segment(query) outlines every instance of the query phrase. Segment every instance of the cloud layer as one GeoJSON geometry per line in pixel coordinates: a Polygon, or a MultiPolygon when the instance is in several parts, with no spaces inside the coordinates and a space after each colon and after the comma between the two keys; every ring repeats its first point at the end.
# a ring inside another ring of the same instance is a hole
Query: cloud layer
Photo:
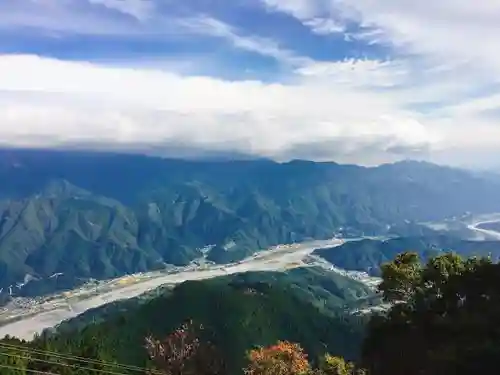
{"type": "Polygon", "coordinates": [[[481,164],[497,155],[500,144],[500,53],[493,48],[496,42],[492,36],[499,30],[500,3],[496,0],[471,8],[470,2],[445,0],[425,5],[408,1],[336,0],[264,0],[257,6],[219,4],[219,14],[209,14],[196,7],[195,2],[186,0],[185,8],[174,7],[173,2],[141,0],[7,0],[0,5],[0,36],[16,34],[44,39],[51,47],[55,40],[63,44],[77,35],[80,42],[106,42],[111,46],[137,37],[146,43],[167,43],[170,49],[156,51],[154,64],[146,64],[147,56],[126,58],[119,61],[101,61],[91,48],[87,59],[70,59],[57,55],[48,47],[45,52],[35,54],[21,46],[17,52],[0,54],[0,144],[18,146],[105,145],[123,149],[137,148],[172,155],[172,151],[181,149],[228,152],[286,160],[296,158],[373,164],[406,158],[424,158],[452,164],[481,164]],[[203,57],[188,61],[193,64],[215,64],[216,73],[199,75],[196,65],[190,72],[169,69],[179,54],[170,47],[177,40],[193,48],[189,52],[203,57]],[[252,30],[237,23],[237,12],[261,17],[263,28],[252,30]],[[242,68],[238,79],[228,79],[223,73],[239,64],[252,67],[256,72],[250,80],[242,68]],[[380,46],[378,56],[355,57],[348,50],[355,45],[367,51],[380,46]],[[214,43],[215,52],[205,51],[202,43],[214,43]],[[299,32],[304,34],[302,40],[291,36],[299,32]],[[313,47],[303,44],[305,40],[315,41],[313,47]],[[236,56],[233,65],[228,56],[236,56]]]}
{"type": "Polygon", "coordinates": [[[32,144],[49,145],[67,141],[90,141],[151,144],[156,147],[174,142],[209,148],[233,150],[248,154],[279,158],[294,157],[292,150],[301,149],[300,157],[318,157],[329,159],[337,156],[362,154],[363,149],[375,146],[381,152],[391,155],[391,149],[422,150],[434,139],[427,129],[408,114],[398,109],[390,99],[364,89],[365,74],[371,74],[372,66],[362,63],[345,62],[349,69],[340,64],[337,68],[341,77],[345,69],[348,73],[348,79],[333,78],[339,82],[333,85],[315,80],[304,80],[292,85],[268,84],[257,81],[227,81],[206,77],[187,77],[159,71],[107,67],[86,63],[67,62],[31,56],[2,56],[0,60],[0,71],[9,72],[8,77],[0,82],[0,121],[2,125],[1,142],[26,146],[32,144]],[[321,144],[324,150],[319,154],[316,144],[321,144]]]}

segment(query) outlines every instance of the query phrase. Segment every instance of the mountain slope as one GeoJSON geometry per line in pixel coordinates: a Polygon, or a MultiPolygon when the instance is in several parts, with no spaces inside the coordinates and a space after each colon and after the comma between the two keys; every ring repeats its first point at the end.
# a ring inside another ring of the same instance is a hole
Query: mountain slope
{"type": "Polygon", "coordinates": [[[350,270],[363,271],[373,276],[380,276],[380,265],[388,262],[395,258],[396,255],[404,251],[417,252],[423,261],[447,251],[452,251],[466,258],[474,256],[483,257],[491,256],[492,260],[497,261],[500,259],[500,241],[476,241],[462,240],[457,238],[441,235],[439,236],[413,237],[403,237],[382,241],[367,239],[359,241],[347,242],[339,247],[322,249],[315,250],[314,254],[320,256],[337,267],[350,270]]]}
{"type": "MultiPolygon", "coordinates": [[[[376,292],[370,287],[358,281],[335,272],[318,267],[304,267],[282,272],[250,272],[220,277],[213,280],[203,281],[212,285],[230,285],[238,288],[250,285],[257,285],[267,284],[289,290],[295,296],[305,302],[313,305],[326,315],[335,316],[341,316],[353,309],[366,306],[377,300],[376,292]]],[[[63,322],[55,328],[59,332],[72,332],[80,329],[91,323],[99,322],[119,313],[135,309],[155,298],[160,294],[166,296],[170,295],[172,286],[164,286],[135,298],[114,302],[85,312],[72,319],[63,322]]]]}
{"type": "Polygon", "coordinates": [[[386,233],[389,227],[405,225],[407,221],[436,220],[470,211],[479,213],[500,210],[498,179],[425,163],[406,162],[372,168],[326,163],[295,161],[281,164],[266,160],[242,161],[192,161],[163,159],[134,155],[33,150],[2,150],[0,154],[0,272],[0,287],[6,288],[16,282],[24,283],[27,275],[45,280],[29,287],[35,295],[43,290],[76,284],[78,278],[103,278],[159,267],[162,263],[185,264],[202,255],[201,249],[213,245],[207,258],[219,263],[233,262],[270,245],[331,237],[335,232],[343,231],[353,235],[386,233]],[[50,274],[64,273],[59,283],[45,281],[50,274]]]}
{"type": "Polygon", "coordinates": [[[139,227],[134,213],[116,201],[98,196],[72,186],[64,181],[53,181],[41,193],[29,198],[6,202],[0,205],[0,278],[2,286],[15,281],[26,280],[27,276],[46,278],[57,273],[62,273],[70,278],[102,278],[119,275],[125,272],[145,271],[161,264],[161,256],[150,249],[147,252],[140,248],[137,242],[139,227]]]}
{"type": "Polygon", "coordinates": [[[240,369],[244,362],[244,353],[256,345],[269,345],[280,339],[287,339],[299,342],[305,347],[313,360],[326,351],[352,358],[357,358],[362,338],[361,326],[321,311],[307,300],[297,294],[295,285],[288,283],[290,276],[282,278],[276,275],[268,275],[272,278],[277,277],[280,281],[256,281],[261,275],[240,275],[205,281],[188,281],[176,287],[173,291],[141,303],[123,302],[127,305],[126,309],[116,308],[115,312],[108,312],[104,321],[89,325],[75,333],[71,328],[71,321],[55,335],[35,341],[35,345],[45,342],[53,348],[75,353],[83,347],[98,342],[100,352],[110,360],[116,360],[121,363],[142,366],[147,364],[146,351],[142,349],[145,337],[150,334],[158,338],[163,338],[186,320],[191,319],[196,323],[205,326],[203,339],[209,338],[220,348],[230,367],[236,371],[240,369]]]}

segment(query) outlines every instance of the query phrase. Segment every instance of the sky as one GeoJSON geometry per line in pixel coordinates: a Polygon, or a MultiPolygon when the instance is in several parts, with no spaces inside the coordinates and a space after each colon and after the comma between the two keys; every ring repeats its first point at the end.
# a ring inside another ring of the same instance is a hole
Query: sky
{"type": "Polygon", "coordinates": [[[74,147],[141,152],[169,156],[221,154],[271,158],[280,161],[303,159],[372,165],[406,159],[423,159],[445,164],[473,167],[500,166],[500,72],[500,0],[442,0],[436,1],[378,0],[0,0],[0,145],[20,147],[74,147]]]}

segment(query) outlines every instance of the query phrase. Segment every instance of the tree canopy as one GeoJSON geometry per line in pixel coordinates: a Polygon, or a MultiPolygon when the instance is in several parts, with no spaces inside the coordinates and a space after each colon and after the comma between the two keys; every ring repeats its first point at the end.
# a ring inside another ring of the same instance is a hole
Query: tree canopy
{"type": "Polygon", "coordinates": [[[415,253],[403,253],[381,268],[383,281],[379,286],[385,300],[394,304],[387,315],[374,317],[370,322],[363,350],[363,363],[373,375],[419,374],[434,375],[453,374],[488,373],[493,367],[500,353],[500,265],[492,263],[489,259],[481,258],[463,259],[455,254],[447,254],[430,259],[425,265],[421,265],[415,253]]]}

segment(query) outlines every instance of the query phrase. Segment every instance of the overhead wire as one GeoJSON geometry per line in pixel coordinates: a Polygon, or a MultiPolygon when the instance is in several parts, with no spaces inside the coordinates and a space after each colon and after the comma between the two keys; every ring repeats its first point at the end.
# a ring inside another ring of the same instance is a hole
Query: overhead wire
{"type": "Polygon", "coordinates": [[[118,368],[116,369],[124,370],[140,372],[149,371],[150,374],[164,375],[164,373],[160,371],[137,366],[111,362],[73,355],[50,351],[10,344],[0,342],[0,348],[9,349],[14,349],[26,353],[31,353],[45,355],[50,356],[56,358],[89,364],[95,365],[99,365],[118,368]]]}
{"type": "Polygon", "coordinates": [[[0,364],[0,369],[3,368],[11,370],[21,370],[28,373],[43,375],[60,375],[51,372],[35,370],[27,369],[22,369],[18,367],[0,364]]]}
{"type": "Polygon", "coordinates": [[[89,367],[85,367],[64,363],[37,358],[36,357],[24,356],[12,353],[13,354],[1,353],[0,352],[0,356],[5,356],[11,358],[16,358],[29,360],[35,362],[39,362],[51,365],[55,365],[59,366],[72,368],[76,370],[91,370],[94,372],[110,375],[127,375],[129,374],[120,373],[112,371],[97,369],[89,367]]]}

